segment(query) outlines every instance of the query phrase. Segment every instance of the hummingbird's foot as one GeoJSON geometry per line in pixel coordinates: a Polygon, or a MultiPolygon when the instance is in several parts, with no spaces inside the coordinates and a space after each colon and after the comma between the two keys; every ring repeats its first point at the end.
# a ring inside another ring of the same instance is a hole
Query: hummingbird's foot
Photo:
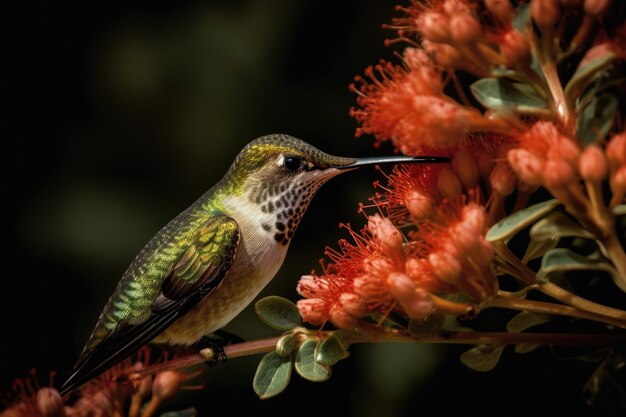
{"type": "Polygon", "coordinates": [[[209,366],[215,366],[220,359],[220,355],[223,361],[227,361],[227,357],[224,351],[225,344],[223,340],[215,339],[205,336],[203,336],[196,344],[198,350],[209,348],[214,352],[214,356],[211,360],[205,361],[205,364],[209,366]]]}
{"type": "Polygon", "coordinates": [[[241,343],[245,342],[245,340],[233,333],[228,332],[222,329],[218,329],[213,333],[215,334],[221,338],[224,343],[224,345],[229,345],[235,343],[241,343]]]}

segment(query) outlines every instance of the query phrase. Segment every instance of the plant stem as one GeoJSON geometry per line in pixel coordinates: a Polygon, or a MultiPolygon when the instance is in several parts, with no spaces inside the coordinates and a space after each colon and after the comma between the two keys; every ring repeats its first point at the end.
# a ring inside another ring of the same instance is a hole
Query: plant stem
{"type": "Polygon", "coordinates": [[[494,298],[485,304],[482,308],[496,307],[505,308],[523,311],[528,311],[540,313],[567,316],[591,320],[624,328],[626,328],[626,320],[622,320],[586,311],[570,306],[531,300],[515,298],[494,298]]]}
{"type": "Polygon", "coordinates": [[[616,319],[626,323],[626,311],[599,304],[574,294],[553,283],[547,282],[539,285],[537,289],[545,294],[573,307],[595,314],[616,319]]]}
{"type": "MultiPolygon", "coordinates": [[[[366,323],[362,323],[351,340],[355,343],[400,342],[448,344],[490,344],[499,345],[522,344],[573,345],[596,346],[607,346],[620,342],[626,342],[626,334],[570,334],[548,333],[518,333],[496,332],[440,332],[439,334],[416,337],[398,330],[366,323]]],[[[211,358],[214,353],[209,349],[205,349],[200,353],[192,354],[187,356],[176,358],[166,362],[145,367],[139,371],[134,370],[120,376],[117,380],[134,382],[139,381],[146,376],[160,372],[188,367],[202,363],[211,358]]],[[[281,336],[265,338],[231,345],[223,347],[228,358],[233,358],[274,351],[281,336]]],[[[314,337],[323,338],[327,337],[334,332],[316,332],[314,337]]],[[[571,307],[561,306],[572,309],[571,307]]]]}

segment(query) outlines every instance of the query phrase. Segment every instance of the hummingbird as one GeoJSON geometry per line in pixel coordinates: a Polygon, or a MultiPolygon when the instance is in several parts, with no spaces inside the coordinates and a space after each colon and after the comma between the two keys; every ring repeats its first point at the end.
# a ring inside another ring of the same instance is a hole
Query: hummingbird
{"type": "Polygon", "coordinates": [[[274,134],[257,138],[244,147],[221,180],[160,230],[137,255],[124,274],[105,306],[89,339],[62,390],[64,396],[104,372],[149,343],[162,343],[170,345],[197,346],[209,336],[217,333],[249,304],[277,273],[283,262],[295,231],[315,193],[325,182],[339,174],[369,165],[396,163],[430,163],[447,162],[448,158],[423,156],[417,157],[402,156],[358,158],[332,156],[295,137],[282,134],[274,134]]]}

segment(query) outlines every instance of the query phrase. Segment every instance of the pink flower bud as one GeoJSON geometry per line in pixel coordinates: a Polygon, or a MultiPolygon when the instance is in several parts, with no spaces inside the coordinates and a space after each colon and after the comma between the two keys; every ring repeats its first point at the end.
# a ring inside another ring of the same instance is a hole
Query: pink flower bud
{"type": "Polygon", "coordinates": [[[477,243],[470,253],[470,256],[473,262],[480,267],[486,267],[490,265],[493,259],[495,252],[493,245],[482,237],[480,237],[477,243]]]}
{"type": "Polygon", "coordinates": [[[463,223],[470,225],[473,229],[476,235],[483,234],[486,230],[489,224],[488,219],[488,215],[486,211],[484,206],[473,203],[470,203],[463,208],[462,213],[462,219],[463,223]]]}
{"type": "Polygon", "coordinates": [[[336,304],[331,307],[329,314],[329,320],[335,327],[343,329],[347,329],[354,328],[357,322],[356,318],[349,315],[339,304],[336,304]]]}
{"type": "Polygon", "coordinates": [[[366,315],[368,311],[367,306],[364,304],[362,299],[355,294],[343,292],[339,297],[339,301],[343,310],[348,314],[353,317],[358,318],[362,317],[366,315]]]}
{"type": "Polygon", "coordinates": [[[463,65],[462,56],[459,50],[453,46],[447,44],[432,42],[425,39],[422,43],[424,50],[428,52],[434,62],[435,62],[440,66],[444,68],[458,68],[463,65]]]}
{"type": "Polygon", "coordinates": [[[522,181],[534,186],[539,186],[543,184],[543,173],[544,163],[532,153],[524,149],[519,148],[510,150],[507,155],[507,159],[510,165],[522,181]]]}
{"type": "Polygon", "coordinates": [[[376,242],[380,247],[383,253],[390,258],[395,259],[403,256],[403,251],[402,247],[404,242],[403,236],[390,220],[377,214],[376,214],[368,219],[368,229],[376,242]]]}
{"type": "Polygon", "coordinates": [[[463,45],[473,44],[478,41],[482,33],[482,27],[479,21],[471,14],[467,13],[461,14],[450,16],[450,33],[453,40],[463,45]]]}
{"type": "Polygon", "coordinates": [[[626,193],[626,166],[622,166],[622,167],[612,174],[610,180],[610,187],[613,194],[613,200],[618,204],[624,200],[624,196],[626,193]]]}
{"type": "Polygon", "coordinates": [[[328,319],[328,309],[326,304],[323,300],[311,298],[312,299],[302,299],[297,301],[297,307],[300,314],[303,320],[304,321],[316,326],[324,324],[328,319]]]}
{"type": "Polygon", "coordinates": [[[423,319],[431,315],[435,309],[430,293],[421,288],[415,288],[411,296],[404,299],[400,299],[399,303],[407,315],[409,317],[413,319],[423,319]]]}
{"type": "Polygon", "coordinates": [[[507,162],[501,161],[496,164],[489,178],[489,183],[493,192],[497,195],[504,197],[510,195],[515,189],[518,180],[507,162]]]}
{"type": "Polygon", "coordinates": [[[473,156],[465,149],[460,149],[455,155],[452,161],[452,168],[457,175],[466,190],[470,190],[478,186],[480,178],[479,170],[473,156]]]}
{"type": "Polygon", "coordinates": [[[165,371],[156,375],[153,382],[152,391],[153,396],[165,400],[174,397],[180,389],[182,381],[186,379],[186,375],[178,371],[165,371]]]}
{"type": "Polygon", "coordinates": [[[505,62],[506,66],[510,68],[521,67],[529,65],[531,60],[530,47],[529,43],[526,37],[518,31],[513,28],[504,34],[500,46],[500,50],[505,62]]]}
{"type": "Polygon", "coordinates": [[[608,163],[604,152],[596,145],[589,145],[583,152],[579,160],[579,171],[583,179],[594,182],[601,182],[608,174],[608,163]]]}
{"type": "Polygon", "coordinates": [[[564,136],[559,136],[557,139],[557,143],[550,147],[547,155],[548,159],[562,159],[574,166],[577,166],[581,153],[581,151],[577,143],[570,139],[564,136]]]}
{"type": "Polygon", "coordinates": [[[509,23],[512,19],[514,12],[513,6],[509,0],[484,0],[484,3],[487,9],[502,23],[509,23]]]}
{"type": "Polygon", "coordinates": [[[415,289],[416,285],[414,281],[407,275],[403,273],[399,272],[393,272],[388,275],[387,279],[387,283],[389,292],[394,298],[399,300],[407,298],[411,296],[415,289]]]}
{"type": "Polygon", "coordinates": [[[581,61],[579,62],[578,67],[579,68],[583,67],[592,61],[610,54],[614,54],[615,52],[612,44],[608,42],[602,42],[604,43],[597,44],[590,48],[585,54],[581,61]]]}
{"type": "Polygon", "coordinates": [[[430,41],[440,43],[445,43],[451,40],[448,16],[437,12],[425,12],[418,16],[415,23],[423,38],[430,41]]]}
{"type": "Polygon", "coordinates": [[[545,167],[544,178],[545,186],[551,189],[557,189],[565,187],[571,184],[575,181],[575,173],[573,167],[569,163],[562,159],[554,158],[556,159],[550,159],[546,162],[545,167]]]}
{"type": "Polygon", "coordinates": [[[37,392],[36,401],[38,411],[40,412],[42,417],[64,417],[65,415],[63,398],[55,388],[44,387],[37,392]]]}
{"type": "Polygon", "coordinates": [[[435,206],[433,199],[416,190],[412,190],[405,195],[404,204],[412,218],[416,221],[423,220],[429,218],[432,214],[434,212],[435,206]]]}
{"type": "Polygon", "coordinates": [[[444,197],[449,198],[454,198],[460,196],[463,192],[463,187],[461,182],[455,173],[449,168],[445,166],[441,171],[437,180],[437,186],[439,191],[444,197]]]}
{"type": "Polygon", "coordinates": [[[431,266],[433,273],[442,281],[449,284],[458,285],[462,269],[461,265],[455,255],[449,252],[439,251],[431,252],[428,256],[428,260],[431,266]]]}
{"type": "Polygon", "coordinates": [[[551,31],[559,19],[561,14],[560,7],[557,0],[532,0],[531,5],[531,13],[533,20],[542,31],[551,31]]]}
{"type": "Polygon", "coordinates": [[[615,171],[620,167],[626,165],[626,131],[619,134],[613,135],[611,139],[608,143],[606,147],[606,153],[611,171],[615,171]]]}
{"type": "Polygon", "coordinates": [[[443,5],[443,9],[448,16],[452,16],[460,14],[468,14],[472,11],[470,7],[467,2],[468,1],[462,0],[445,0],[443,5]]]}
{"type": "Polygon", "coordinates": [[[586,14],[592,17],[598,18],[605,14],[610,7],[612,2],[611,0],[584,0],[584,10],[586,14]]]}

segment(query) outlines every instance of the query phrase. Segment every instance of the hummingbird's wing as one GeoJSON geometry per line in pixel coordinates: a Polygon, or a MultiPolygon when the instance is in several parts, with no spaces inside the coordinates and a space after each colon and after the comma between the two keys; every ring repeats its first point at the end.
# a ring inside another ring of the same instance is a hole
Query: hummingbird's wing
{"type": "Polygon", "coordinates": [[[193,308],[215,288],[219,285],[232,264],[239,242],[239,229],[235,220],[225,215],[219,214],[211,216],[198,227],[194,227],[190,238],[180,239],[173,239],[154,253],[156,262],[169,264],[161,274],[158,286],[150,297],[139,297],[134,301],[131,293],[151,277],[142,277],[131,268],[129,278],[125,275],[118,289],[108,302],[86,347],[62,389],[64,395],[107,370],[144,346],[161,333],[180,317],[193,308]],[[125,317],[119,321],[115,317],[125,317]],[[137,322],[138,315],[142,318],[137,322]]]}

